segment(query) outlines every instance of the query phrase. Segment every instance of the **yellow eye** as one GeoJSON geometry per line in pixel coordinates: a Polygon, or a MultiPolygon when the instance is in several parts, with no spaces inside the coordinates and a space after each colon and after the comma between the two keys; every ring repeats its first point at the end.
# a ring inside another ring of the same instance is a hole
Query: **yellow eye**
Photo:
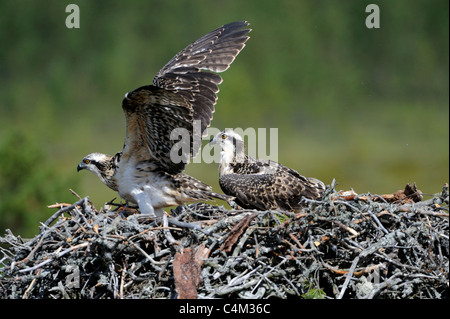
{"type": "Polygon", "coordinates": [[[85,164],[89,164],[90,162],[90,160],[86,159],[84,161],[85,164]]]}
{"type": "Polygon", "coordinates": [[[224,134],[222,134],[221,137],[222,139],[226,139],[226,135],[224,134]]]}

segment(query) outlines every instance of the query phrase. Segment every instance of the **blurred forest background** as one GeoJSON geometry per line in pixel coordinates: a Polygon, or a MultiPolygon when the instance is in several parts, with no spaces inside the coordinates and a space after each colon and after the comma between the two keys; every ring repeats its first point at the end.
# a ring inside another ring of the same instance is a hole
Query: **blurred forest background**
{"type": "MultiPolygon", "coordinates": [[[[391,193],[414,181],[424,193],[438,193],[449,177],[449,0],[430,0],[390,1],[276,0],[145,1],[17,0],[0,0],[0,232],[7,228],[26,237],[37,233],[39,224],[56,211],[46,206],[59,202],[74,203],[77,199],[69,191],[70,187],[81,196],[89,195],[97,208],[117,196],[89,172],[76,173],[76,166],[86,154],[96,151],[113,154],[122,149],[125,127],[121,104],[124,94],[142,85],[150,84],[157,71],[185,46],[217,27],[232,21],[245,20],[251,22],[251,38],[230,69],[222,74],[224,78],[212,126],[219,128],[278,128],[278,160],[307,176],[314,176],[329,185],[334,177],[340,190],[354,189],[360,193],[391,193]],[[366,6],[371,3],[380,5],[381,29],[366,29],[366,6]],[[76,3],[80,9],[80,29],[66,29],[66,5],[76,3]]],[[[188,165],[187,173],[206,182],[219,192],[217,163],[188,165]]]]}

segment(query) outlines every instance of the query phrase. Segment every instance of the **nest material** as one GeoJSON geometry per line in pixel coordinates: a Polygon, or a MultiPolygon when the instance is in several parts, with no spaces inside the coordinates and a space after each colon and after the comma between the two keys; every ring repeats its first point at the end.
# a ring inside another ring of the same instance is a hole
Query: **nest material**
{"type": "Polygon", "coordinates": [[[87,198],[61,208],[40,227],[40,233],[28,242],[7,231],[0,242],[0,298],[270,298],[448,298],[449,242],[448,185],[431,199],[423,201],[415,186],[408,185],[404,190],[388,195],[357,194],[353,192],[336,192],[333,184],[321,200],[307,201],[302,212],[297,214],[273,211],[228,210],[223,207],[199,204],[178,207],[161,221],[155,221],[124,207],[96,210],[87,198]]]}

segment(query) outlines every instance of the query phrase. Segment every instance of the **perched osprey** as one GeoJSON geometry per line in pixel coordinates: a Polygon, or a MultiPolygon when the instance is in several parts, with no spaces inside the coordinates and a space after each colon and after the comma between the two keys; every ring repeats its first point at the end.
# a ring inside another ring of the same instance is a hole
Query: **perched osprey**
{"type": "Polygon", "coordinates": [[[262,160],[253,158],[244,153],[244,141],[240,135],[231,130],[226,130],[217,134],[210,142],[212,144],[219,144],[222,148],[219,169],[219,183],[221,188],[225,194],[235,197],[234,201],[239,205],[248,209],[293,211],[298,210],[301,206],[300,202],[302,198],[316,199],[321,197],[325,189],[325,185],[321,181],[314,178],[308,178],[301,175],[296,171],[271,160],[262,160]]]}
{"type": "Polygon", "coordinates": [[[193,142],[204,134],[211,121],[217,99],[218,86],[223,80],[217,73],[227,70],[235,58],[244,47],[250,31],[247,27],[249,23],[245,21],[229,23],[214,30],[188,46],[174,57],[157,73],[151,85],[144,86],[126,94],[122,104],[126,119],[126,136],[123,150],[113,156],[99,153],[92,153],[83,158],[77,168],[78,171],[86,169],[96,174],[105,185],[117,192],[126,201],[138,205],[141,213],[154,217],[163,215],[163,208],[192,201],[217,199],[230,200],[229,196],[212,192],[210,187],[202,182],[182,173],[190,157],[196,155],[201,145],[193,142]],[[188,133],[188,141],[176,153],[171,149],[179,143],[171,134],[177,130],[188,133]],[[193,127],[194,120],[201,124],[196,136],[193,127]],[[173,155],[178,155],[177,160],[173,161],[173,155]]]}

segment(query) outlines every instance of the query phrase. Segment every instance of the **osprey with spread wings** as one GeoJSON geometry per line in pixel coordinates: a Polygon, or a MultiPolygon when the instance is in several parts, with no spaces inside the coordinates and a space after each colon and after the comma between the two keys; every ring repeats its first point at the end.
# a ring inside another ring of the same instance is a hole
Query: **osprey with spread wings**
{"type": "Polygon", "coordinates": [[[227,70],[235,58],[244,47],[250,31],[247,27],[249,23],[245,21],[231,23],[218,28],[188,46],[174,57],[157,73],[151,85],[144,86],[126,94],[122,105],[126,120],[126,136],[123,150],[113,156],[99,153],[92,153],[83,158],[77,168],[78,171],[86,169],[96,174],[105,185],[117,192],[126,201],[138,205],[141,213],[154,217],[163,215],[163,207],[180,205],[185,202],[214,199],[231,200],[230,196],[214,193],[209,186],[183,172],[188,159],[198,153],[200,146],[193,143],[194,138],[193,122],[200,121],[200,135],[209,127],[217,100],[218,86],[223,80],[217,73],[227,70]],[[180,148],[179,161],[173,161],[170,155],[172,148],[179,142],[171,138],[171,133],[178,128],[185,132],[189,132],[188,148],[180,148]]]}

